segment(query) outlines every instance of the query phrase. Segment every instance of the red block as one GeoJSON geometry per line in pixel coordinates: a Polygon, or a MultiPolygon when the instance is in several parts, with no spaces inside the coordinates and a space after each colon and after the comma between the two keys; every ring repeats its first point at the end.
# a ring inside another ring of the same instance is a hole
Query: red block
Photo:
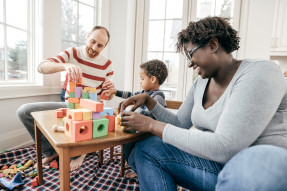
{"type": "Polygon", "coordinates": [[[71,139],[77,142],[77,141],[81,141],[88,140],[92,139],[93,128],[93,124],[92,120],[78,121],[72,121],[71,119],[67,119],[66,121],[65,119],[65,134],[71,137],[71,139]]]}
{"type": "Polygon", "coordinates": [[[50,163],[50,167],[56,169],[58,169],[58,164],[56,160],[54,160],[50,163]]]}
{"type": "Polygon", "coordinates": [[[108,100],[108,99],[107,95],[103,94],[101,96],[101,100],[108,100]]]}
{"type": "Polygon", "coordinates": [[[114,115],[110,116],[106,115],[104,117],[108,119],[109,119],[109,124],[108,131],[110,132],[114,132],[115,130],[115,116],[114,115]]]}
{"type": "Polygon", "coordinates": [[[56,110],[55,113],[55,118],[62,118],[64,114],[63,115],[63,111],[56,110]]]}
{"type": "Polygon", "coordinates": [[[31,181],[32,187],[38,186],[39,184],[38,183],[39,179],[38,181],[38,176],[37,176],[31,181]]]}

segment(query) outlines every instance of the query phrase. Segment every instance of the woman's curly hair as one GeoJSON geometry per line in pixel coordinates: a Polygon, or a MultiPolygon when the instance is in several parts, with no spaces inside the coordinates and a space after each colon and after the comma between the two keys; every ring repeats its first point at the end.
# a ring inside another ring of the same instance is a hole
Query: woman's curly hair
{"type": "Polygon", "coordinates": [[[178,33],[178,41],[176,45],[177,51],[178,52],[182,52],[184,51],[183,46],[185,43],[191,42],[193,44],[200,44],[204,45],[208,43],[209,41],[210,40],[216,38],[223,49],[228,53],[230,53],[234,51],[239,49],[239,43],[240,39],[237,35],[237,31],[233,29],[231,25],[228,23],[229,19],[228,18],[216,17],[207,17],[205,18],[200,20],[196,22],[190,22],[187,28],[178,33]]]}
{"type": "Polygon", "coordinates": [[[165,63],[157,59],[153,59],[141,64],[140,67],[140,68],[144,70],[148,77],[150,77],[155,76],[158,80],[159,85],[163,84],[168,75],[168,71],[167,67],[165,63]]]}

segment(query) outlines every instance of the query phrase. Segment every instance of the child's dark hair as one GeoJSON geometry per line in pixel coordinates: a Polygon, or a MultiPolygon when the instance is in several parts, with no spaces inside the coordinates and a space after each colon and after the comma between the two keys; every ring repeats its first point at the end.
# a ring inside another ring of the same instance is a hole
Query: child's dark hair
{"type": "Polygon", "coordinates": [[[228,53],[230,53],[234,51],[239,49],[239,43],[240,39],[237,35],[237,31],[233,29],[231,25],[228,23],[229,19],[228,18],[216,17],[207,17],[205,18],[200,20],[196,22],[190,22],[187,28],[178,33],[178,41],[176,45],[177,51],[178,52],[183,52],[183,45],[186,43],[191,42],[192,44],[203,45],[207,44],[211,39],[216,38],[223,49],[228,53]]]}
{"type": "Polygon", "coordinates": [[[140,68],[144,70],[148,77],[150,77],[155,76],[158,80],[159,85],[163,84],[168,75],[168,71],[167,67],[165,63],[157,59],[152,59],[154,60],[151,60],[141,64],[140,67],[140,68]]]}

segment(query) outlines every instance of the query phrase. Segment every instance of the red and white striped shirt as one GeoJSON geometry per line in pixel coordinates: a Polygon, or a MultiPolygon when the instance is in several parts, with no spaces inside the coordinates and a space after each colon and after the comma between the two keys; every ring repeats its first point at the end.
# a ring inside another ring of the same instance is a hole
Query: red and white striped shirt
{"type": "MultiPolygon", "coordinates": [[[[83,84],[79,86],[86,87],[95,87],[97,88],[97,92],[99,95],[102,91],[102,86],[103,82],[108,80],[112,80],[113,75],[114,73],[112,67],[112,62],[106,57],[102,55],[101,54],[94,58],[91,58],[87,55],[86,50],[86,46],[83,46],[79,47],[75,47],[67,49],[60,53],[56,56],[45,60],[41,63],[49,61],[59,63],[70,63],[81,67],[83,76],[83,84]]],[[[69,85],[68,83],[65,98],[67,99],[69,96],[69,85]]]]}

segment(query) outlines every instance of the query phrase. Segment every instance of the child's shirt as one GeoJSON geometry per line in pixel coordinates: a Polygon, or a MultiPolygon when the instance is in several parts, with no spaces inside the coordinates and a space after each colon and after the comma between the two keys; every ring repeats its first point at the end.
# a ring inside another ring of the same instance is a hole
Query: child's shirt
{"type": "MultiPolygon", "coordinates": [[[[142,91],[135,92],[123,91],[117,90],[116,96],[121,97],[125,99],[129,98],[129,97],[143,93],[147,93],[148,94],[156,101],[163,106],[166,107],[165,95],[164,94],[162,90],[156,90],[151,92],[142,90],[142,91]]],[[[143,115],[148,116],[154,118],[154,117],[146,107],[145,105],[140,106],[142,107],[137,108],[135,112],[137,112],[143,115]]]]}

